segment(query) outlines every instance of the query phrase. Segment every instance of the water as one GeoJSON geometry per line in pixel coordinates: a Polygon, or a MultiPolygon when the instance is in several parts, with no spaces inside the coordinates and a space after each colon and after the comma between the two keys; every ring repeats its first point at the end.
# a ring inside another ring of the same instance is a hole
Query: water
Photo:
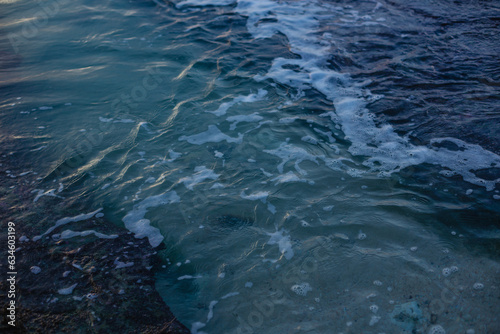
{"type": "Polygon", "coordinates": [[[159,252],[167,266],[157,274],[157,289],[179,319],[197,333],[397,333],[403,331],[438,332],[439,325],[449,333],[498,331],[500,172],[498,29],[500,7],[493,1],[379,1],[184,1],[180,2],[122,1],[49,1],[35,5],[22,0],[1,2],[1,120],[3,141],[14,143],[2,159],[33,164],[41,178],[32,197],[53,190],[59,197],[41,196],[36,205],[88,203],[94,210],[103,206],[105,217],[157,245],[164,242],[167,248],[159,252]],[[414,302],[419,306],[412,321],[398,321],[398,314],[414,302]]]}

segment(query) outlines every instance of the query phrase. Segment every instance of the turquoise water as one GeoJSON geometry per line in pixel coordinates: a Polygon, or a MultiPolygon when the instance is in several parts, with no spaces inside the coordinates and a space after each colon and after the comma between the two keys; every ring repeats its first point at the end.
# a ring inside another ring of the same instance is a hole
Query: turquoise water
{"type": "Polygon", "coordinates": [[[166,244],[160,254],[166,265],[157,273],[157,289],[179,319],[196,333],[382,333],[416,332],[481,333],[498,330],[500,173],[498,122],[498,6],[472,1],[460,5],[430,1],[417,5],[404,2],[250,1],[185,1],[181,2],[119,1],[58,1],[33,4],[25,1],[1,1],[1,134],[18,148],[2,157],[36,165],[40,178],[33,188],[37,206],[88,202],[93,211],[103,206],[105,217],[141,237],[147,237],[152,245],[166,244]],[[396,314],[415,301],[418,305],[413,320],[404,322],[396,314]],[[485,22],[474,20],[481,15],[491,19],[485,22]]]}

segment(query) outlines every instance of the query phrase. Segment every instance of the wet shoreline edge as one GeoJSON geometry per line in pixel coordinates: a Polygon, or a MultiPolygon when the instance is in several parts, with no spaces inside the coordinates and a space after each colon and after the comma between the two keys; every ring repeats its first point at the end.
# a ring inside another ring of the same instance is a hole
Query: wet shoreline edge
{"type": "Polygon", "coordinates": [[[99,216],[68,225],[55,231],[56,237],[46,236],[35,242],[32,237],[43,234],[58,219],[93,211],[98,208],[79,208],[77,213],[74,208],[66,208],[53,204],[54,197],[46,197],[40,200],[46,201],[43,206],[33,202],[33,186],[37,184],[35,174],[12,177],[23,173],[25,166],[16,166],[18,161],[2,149],[0,171],[0,234],[4,247],[0,249],[2,277],[8,273],[7,257],[8,253],[7,240],[8,222],[15,223],[16,247],[16,300],[15,327],[8,325],[8,286],[7,277],[0,282],[1,318],[0,329],[1,333],[50,333],[54,332],[91,333],[117,332],[128,333],[191,333],[188,329],[176,319],[155,288],[155,274],[162,264],[157,252],[149,243],[146,238],[137,240],[132,233],[99,216]],[[108,239],[100,238],[93,234],[68,238],[57,237],[59,233],[68,229],[78,231],[94,230],[105,235],[118,237],[108,239]]]}

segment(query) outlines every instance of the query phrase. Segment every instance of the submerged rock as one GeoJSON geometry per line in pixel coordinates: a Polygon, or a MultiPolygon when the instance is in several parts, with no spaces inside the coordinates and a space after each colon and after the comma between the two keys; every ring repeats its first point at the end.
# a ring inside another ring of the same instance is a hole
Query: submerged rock
{"type": "MultiPolygon", "coordinates": [[[[16,327],[8,326],[6,319],[8,302],[6,280],[0,281],[0,333],[189,333],[188,329],[178,321],[155,289],[155,269],[162,265],[156,251],[146,239],[136,239],[134,235],[100,217],[82,220],[68,225],[79,230],[95,230],[99,233],[84,233],[68,239],[53,238],[51,234],[36,240],[22,236],[40,235],[60,217],[71,216],[75,211],[88,212],[88,207],[68,208],[66,204],[49,208],[39,203],[33,203],[32,196],[17,179],[8,178],[5,173],[0,173],[0,202],[7,210],[0,210],[0,227],[4,232],[8,221],[16,222],[17,247],[15,267],[17,271],[16,292],[16,327]],[[117,235],[111,239],[101,237],[105,235],[117,235]],[[17,210],[7,208],[23,208],[17,210]]],[[[7,247],[3,247],[0,251],[1,258],[7,258],[7,247]]]]}

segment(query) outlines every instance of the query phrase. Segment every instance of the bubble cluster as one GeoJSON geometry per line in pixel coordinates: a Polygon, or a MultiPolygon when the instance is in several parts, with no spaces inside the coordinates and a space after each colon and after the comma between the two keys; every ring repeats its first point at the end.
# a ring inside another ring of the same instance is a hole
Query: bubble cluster
{"type": "Polygon", "coordinates": [[[478,290],[482,290],[484,288],[484,284],[477,282],[475,284],[474,282],[473,289],[478,290]]]}
{"type": "Polygon", "coordinates": [[[444,277],[447,277],[451,275],[452,271],[450,268],[447,267],[442,269],[442,273],[444,277]]]}
{"type": "Polygon", "coordinates": [[[446,334],[446,332],[442,326],[438,325],[433,325],[430,329],[428,333],[431,334],[446,334]]]}
{"type": "Polygon", "coordinates": [[[373,281],[373,284],[377,286],[380,286],[384,283],[380,282],[382,281],[377,280],[373,281]]]}
{"type": "Polygon", "coordinates": [[[377,313],[379,308],[378,306],[374,304],[375,305],[371,305],[370,308],[370,309],[373,313],[377,313]]]}
{"type": "Polygon", "coordinates": [[[312,291],[312,289],[309,283],[300,283],[302,284],[293,285],[291,288],[292,291],[301,296],[306,296],[307,292],[312,291]]]}

